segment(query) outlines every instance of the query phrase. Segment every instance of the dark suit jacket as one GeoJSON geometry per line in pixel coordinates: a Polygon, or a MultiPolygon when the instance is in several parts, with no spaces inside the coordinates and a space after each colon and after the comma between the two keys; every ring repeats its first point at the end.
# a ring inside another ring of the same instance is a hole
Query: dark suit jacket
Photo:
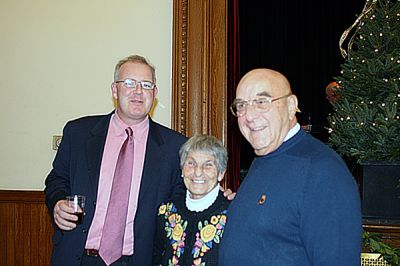
{"type": "MultiPolygon", "coordinates": [[[[62,141],[53,163],[53,168],[47,177],[45,183],[46,202],[52,219],[55,203],[71,194],[80,194],[86,196],[85,216],[82,224],[77,226],[74,230],[68,231],[60,230],[55,224],[55,232],[53,238],[53,250],[51,258],[51,265],[64,266],[78,266],[83,253],[90,225],[94,216],[97,194],[101,162],[107,133],[112,112],[107,115],[83,117],[73,121],[68,122],[64,128],[62,141]]],[[[142,266],[151,265],[152,257],[153,243],[156,227],[156,214],[158,205],[174,194],[184,193],[185,189],[180,175],[179,156],[178,152],[180,147],[186,140],[184,136],[150,120],[149,134],[146,149],[145,160],[139,194],[138,205],[134,223],[134,247],[133,264],[142,266]]]]}

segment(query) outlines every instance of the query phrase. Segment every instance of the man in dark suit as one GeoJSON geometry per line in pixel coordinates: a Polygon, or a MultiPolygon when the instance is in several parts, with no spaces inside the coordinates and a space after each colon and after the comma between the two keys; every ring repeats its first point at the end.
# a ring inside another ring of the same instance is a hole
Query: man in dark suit
{"type": "Polygon", "coordinates": [[[46,203],[54,223],[55,231],[53,238],[53,251],[50,265],[106,265],[100,252],[104,230],[104,223],[111,192],[118,155],[125,138],[125,129],[129,127],[133,130],[134,150],[132,180],[125,228],[119,228],[124,234],[122,255],[111,265],[137,265],[144,266],[151,265],[157,206],[173,194],[184,193],[184,188],[180,175],[178,149],[186,141],[186,137],[153,121],[148,116],[158,91],[154,67],[143,57],[135,55],[122,60],[116,65],[112,87],[112,94],[117,103],[116,110],[109,114],[105,115],[83,117],[67,123],[63,131],[63,138],[53,163],[53,168],[47,177],[45,183],[46,203]],[[85,213],[82,224],[76,224],[77,217],[65,201],[66,195],[79,194],[86,196],[85,213]]]}

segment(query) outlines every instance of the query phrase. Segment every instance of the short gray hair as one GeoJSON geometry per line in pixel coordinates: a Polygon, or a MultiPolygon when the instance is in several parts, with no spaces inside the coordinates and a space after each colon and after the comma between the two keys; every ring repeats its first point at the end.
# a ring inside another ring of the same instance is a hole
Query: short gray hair
{"type": "Polygon", "coordinates": [[[212,136],[204,135],[195,135],[185,142],[181,147],[179,151],[180,159],[180,165],[182,170],[188,155],[190,151],[202,152],[212,156],[215,158],[218,174],[222,173],[226,170],[227,166],[228,156],[226,148],[223,145],[221,141],[216,138],[212,136]]]}
{"type": "Polygon", "coordinates": [[[114,82],[118,80],[119,78],[119,71],[122,65],[128,62],[133,63],[138,63],[146,65],[151,69],[152,75],[153,83],[156,83],[156,77],[155,68],[145,57],[138,55],[132,55],[120,60],[116,65],[114,71],[114,82]]]}

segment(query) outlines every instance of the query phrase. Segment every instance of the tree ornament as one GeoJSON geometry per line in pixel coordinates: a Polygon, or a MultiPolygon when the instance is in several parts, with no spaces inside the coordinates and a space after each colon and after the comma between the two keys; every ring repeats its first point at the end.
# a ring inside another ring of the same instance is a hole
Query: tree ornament
{"type": "Polygon", "coordinates": [[[332,82],[328,84],[325,91],[326,92],[326,96],[327,100],[331,103],[335,102],[340,98],[342,87],[336,82],[332,82]]]}

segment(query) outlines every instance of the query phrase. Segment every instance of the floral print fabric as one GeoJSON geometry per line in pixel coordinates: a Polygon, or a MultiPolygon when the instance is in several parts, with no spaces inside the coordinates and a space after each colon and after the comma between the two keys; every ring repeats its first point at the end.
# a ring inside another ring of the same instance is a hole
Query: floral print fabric
{"type": "Polygon", "coordinates": [[[213,257],[210,261],[217,261],[218,253],[211,255],[209,253],[218,247],[221,240],[227,219],[227,203],[225,207],[210,215],[204,215],[200,218],[200,216],[192,213],[185,208],[186,212],[193,215],[185,215],[179,212],[177,206],[172,202],[160,205],[158,212],[158,216],[162,221],[164,235],[162,237],[166,238],[166,246],[168,260],[166,265],[177,266],[189,265],[196,266],[217,265],[209,262],[209,258],[213,257]],[[206,256],[208,254],[211,256],[206,256]]]}

